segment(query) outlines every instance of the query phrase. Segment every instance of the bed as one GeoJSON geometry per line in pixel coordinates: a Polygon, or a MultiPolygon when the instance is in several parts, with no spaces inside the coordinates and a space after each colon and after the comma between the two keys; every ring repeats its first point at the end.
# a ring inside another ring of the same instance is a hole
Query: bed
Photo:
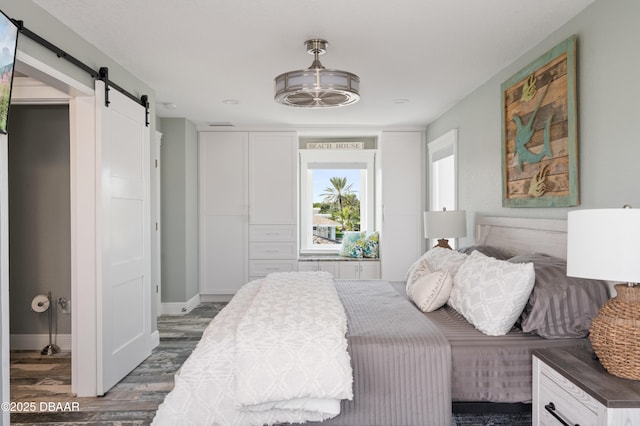
{"type": "MultiPolygon", "coordinates": [[[[529,403],[531,399],[531,351],[543,347],[588,347],[588,340],[584,337],[592,314],[608,296],[606,284],[562,283],[562,291],[553,288],[562,268],[561,262],[566,256],[566,221],[504,218],[477,218],[476,245],[468,250],[441,254],[445,265],[453,258],[460,259],[455,277],[467,275],[472,286],[483,287],[472,281],[483,274],[469,265],[496,265],[508,272],[523,270],[531,277],[535,263],[535,288],[532,279],[522,307],[518,313],[519,328],[508,325],[504,332],[487,329],[464,309],[461,295],[449,304],[425,313],[407,284],[427,275],[416,272],[423,264],[431,275],[452,276],[444,267],[435,272],[427,269],[436,262],[433,256],[426,262],[419,258],[403,282],[343,280],[335,281],[335,291],[343,307],[348,329],[345,336],[352,381],[339,398],[321,402],[333,406],[327,412],[331,412],[339,400],[339,414],[303,417],[316,408],[308,409],[308,395],[300,402],[300,393],[291,394],[297,408],[303,407],[301,417],[289,416],[270,404],[264,417],[256,416],[254,408],[245,409],[242,403],[228,399],[235,383],[244,381],[232,375],[242,373],[238,367],[217,368],[217,378],[209,369],[213,358],[220,358],[221,351],[214,344],[230,333],[219,331],[234,315],[226,314],[215,318],[192,355],[176,377],[176,386],[159,409],[153,424],[214,424],[268,424],[306,422],[310,424],[353,426],[371,425],[434,425],[451,424],[452,407],[457,412],[473,410],[485,411],[499,405],[499,411],[529,403]],[[487,248],[495,248],[514,262],[499,259],[480,253],[487,248]],[[566,318],[567,306],[580,308],[579,318],[566,318]],[[213,414],[221,405],[233,406],[234,414],[213,414]],[[563,321],[562,326],[545,327],[550,319],[563,321]],[[535,296],[543,312],[538,312],[530,306],[535,296]],[[555,291],[555,299],[546,297],[549,291],[555,291]],[[204,362],[189,362],[196,357],[204,358],[204,362]],[[217,394],[218,390],[225,393],[226,400],[217,394]],[[549,264],[555,272],[549,275],[549,264]],[[563,295],[558,303],[557,294],[563,295]]],[[[297,385],[306,378],[308,366],[292,374],[286,364],[280,363],[277,340],[269,338],[273,360],[267,356],[261,371],[282,368],[273,381],[292,375],[289,385],[297,385]]],[[[317,309],[319,297],[307,297],[306,291],[315,281],[296,287],[315,315],[323,316],[317,309]]],[[[295,302],[283,300],[282,306],[274,308],[274,316],[260,321],[278,323],[286,304],[305,310],[295,302]]],[[[250,300],[245,291],[229,303],[233,306],[261,304],[250,300]]],[[[268,277],[264,283],[250,283],[250,288],[280,284],[268,277]]],[[[243,357],[238,348],[233,347],[225,354],[226,358],[243,357]]],[[[261,306],[265,310],[278,303],[277,296],[261,306]]],[[[461,292],[465,284],[461,277],[452,291],[461,292]]],[[[264,360],[258,355],[244,364],[253,365],[264,360]]],[[[322,390],[310,396],[312,400],[325,397],[322,390]]],[[[316,280],[315,276],[297,275],[302,280],[316,280]]],[[[244,322],[239,321],[230,327],[241,329],[244,322]]],[[[250,338],[257,339],[266,332],[257,332],[250,338]]],[[[327,362],[315,362],[319,369],[327,362]]],[[[318,376],[331,374],[332,368],[318,376]]]]}

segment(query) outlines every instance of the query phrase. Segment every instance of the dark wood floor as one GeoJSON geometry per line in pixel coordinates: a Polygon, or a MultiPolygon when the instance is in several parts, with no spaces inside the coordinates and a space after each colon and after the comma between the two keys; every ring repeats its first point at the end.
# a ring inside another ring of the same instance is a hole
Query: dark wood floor
{"type": "Polygon", "coordinates": [[[71,360],[69,352],[48,356],[41,356],[38,351],[12,351],[10,368],[11,386],[11,401],[19,408],[30,410],[35,404],[36,412],[20,413],[12,412],[11,425],[149,425],[158,406],[173,387],[173,375],[190,354],[210,321],[223,307],[224,303],[203,303],[185,316],[161,316],[158,320],[158,330],[160,334],[160,345],[154,349],[151,356],[102,397],[94,398],[79,398],[71,395],[71,360]],[[64,409],[68,411],[49,412],[51,408],[55,410],[64,409]],[[50,403],[62,403],[52,407],[50,403]],[[77,407],[80,411],[72,411],[77,407]]]}

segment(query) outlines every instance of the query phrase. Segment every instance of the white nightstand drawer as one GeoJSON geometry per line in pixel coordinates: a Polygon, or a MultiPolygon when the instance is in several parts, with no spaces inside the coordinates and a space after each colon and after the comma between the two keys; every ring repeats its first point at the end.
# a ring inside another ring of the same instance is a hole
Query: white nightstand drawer
{"type": "Polygon", "coordinates": [[[297,255],[297,248],[295,242],[251,242],[249,246],[249,259],[296,259],[297,255]]]}
{"type": "Polygon", "coordinates": [[[556,426],[562,424],[558,418],[570,425],[590,426],[591,425],[596,426],[598,423],[598,403],[581,389],[543,363],[541,363],[539,396],[540,400],[537,408],[541,426],[542,425],[556,426]]]}
{"type": "Polygon", "coordinates": [[[277,272],[291,272],[297,270],[297,260],[284,260],[280,261],[276,260],[272,261],[268,260],[249,260],[249,275],[252,277],[264,277],[270,273],[277,272]]]}
{"type": "Polygon", "coordinates": [[[296,241],[296,225],[250,225],[249,230],[249,241],[296,241]]]}

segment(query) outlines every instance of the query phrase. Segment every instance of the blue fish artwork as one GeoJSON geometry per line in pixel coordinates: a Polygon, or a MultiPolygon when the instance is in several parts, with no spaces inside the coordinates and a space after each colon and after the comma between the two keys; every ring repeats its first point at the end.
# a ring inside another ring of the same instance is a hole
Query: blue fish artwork
{"type": "Polygon", "coordinates": [[[513,120],[516,124],[515,149],[518,159],[518,166],[520,171],[522,171],[522,163],[538,163],[546,156],[551,158],[552,154],[550,144],[550,127],[553,115],[550,115],[547,119],[544,132],[544,143],[543,150],[539,153],[532,153],[526,146],[530,141],[534,133],[533,128],[533,124],[538,111],[545,96],[549,86],[547,85],[541,95],[535,109],[526,125],[522,124],[522,119],[516,115],[513,116],[513,120]]]}

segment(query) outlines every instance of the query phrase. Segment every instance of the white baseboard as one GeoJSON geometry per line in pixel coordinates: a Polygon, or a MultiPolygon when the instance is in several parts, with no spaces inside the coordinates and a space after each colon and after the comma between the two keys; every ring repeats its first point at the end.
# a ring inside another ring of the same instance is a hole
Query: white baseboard
{"type": "Polygon", "coordinates": [[[200,295],[196,293],[196,295],[186,302],[168,303],[161,303],[161,314],[166,315],[184,315],[188,313],[196,307],[201,301],[200,295]]]}
{"type": "Polygon", "coordinates": [[[157,347],[160,343],[160,335],[158,329],[151,334],[151,348],[152,350],[157,347]]]}
{"type": "Polygon", "coordinates": [[[210,294],[206,295],[200,295],[200,301],[203,302],[228,302],[232,299],[233,295],[215,295],[210,294]]]}
{"type": "MultiPolygon", "coordinates": [[[[10,339],[10,350],[41,350],[49,344],[49,334],[11,334],[10,339]]],[[[52,336],[53,343],[59,346],[62,351],[71,351],[72,345],[72,338],[71,334],[59,334],[56,336],[52,336]]]]}

